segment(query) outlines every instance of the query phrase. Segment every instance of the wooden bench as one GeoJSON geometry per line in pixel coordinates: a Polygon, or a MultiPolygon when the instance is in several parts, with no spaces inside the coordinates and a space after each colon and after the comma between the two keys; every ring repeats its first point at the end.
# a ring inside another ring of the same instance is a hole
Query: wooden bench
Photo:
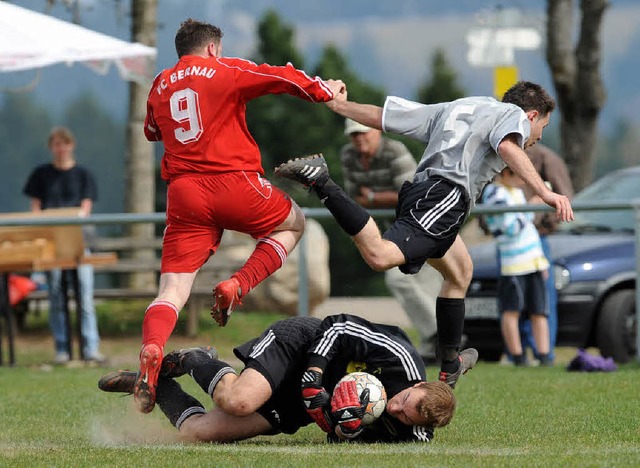
{"type": "MultiPolygon", "coordinates": [[[[141,239],[123,236],[118,237],[97,237],[91,241],[92,256],[99,257],[106,255],[115,256],[115,261],[95,264],[96,286],[94,290],[94,300],[144,299],[150,301],[156,297],[161,264],[160,255],[162,244],[162,238],[141,239]],[[156,275],[154,282],[143,288],[130,287],[127,280],[129,275],[140,272],[152,272],[156,275]],[[142,248],[156,250],[155,257],[143,260],[128,257],[129,253],[142,248]],[[109,284],[101,287],[101,281],[109,284]]],[[[185,307],[187,316],[186,331],[187,335],[192,337],[198,335],[198,323],[201,310],[211,308],[213,286],[241,267],[245,259],[239,260],[229,255],[229,250],[241,243],[234,233],[225,233],[220,250],[201,269],[193,286],[190,297],[185,307]]],[[[46,291],[38,290],[29,294],[23,307],[16,311],[17,325],[22,328],[27,313],[34,308],[28,302],[35,302],[38,309],[39,303],[48,299],[46,291]]]]}

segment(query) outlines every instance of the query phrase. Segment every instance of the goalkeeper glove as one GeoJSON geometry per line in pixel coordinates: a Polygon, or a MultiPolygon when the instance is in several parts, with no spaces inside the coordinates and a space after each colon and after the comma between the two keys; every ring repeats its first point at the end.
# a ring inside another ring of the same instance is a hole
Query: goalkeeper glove
{"type": "Polygon", "coordinates": [[[309,415],[324,432],[332,432],[333,425],[329,413],[331,397],[321,384],[322,380],[322,373],[314,370],[308,370],[303,374],[302,383],[302,393],[303,401],[306,410],[309,415]]]}
{"type": "Polygon", "coordinates": [[[348,438],[356,437],[362,430],[362,420],[369,402],[369,389],[365,388],[362,392],[360,396],[358,396],[357,386],[355,381],[346,381],[338,384],[334,391],[331,401],[332,418],[340,427],[341,432],[348,438]]]}

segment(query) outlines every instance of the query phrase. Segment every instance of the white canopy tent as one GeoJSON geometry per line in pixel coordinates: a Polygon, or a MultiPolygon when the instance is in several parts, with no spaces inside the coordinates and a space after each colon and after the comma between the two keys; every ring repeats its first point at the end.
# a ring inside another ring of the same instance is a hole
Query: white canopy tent
{"type": "Polygon", "coordinates": [[[152,77],[151,61],[156,55],[156,49],[137,43],[129,43],[47,15],[0,1],[0,72],[10,72],[39,68],[61,63],[72,64],[76,62],[82,62],[98,73],[105,74],[113,62],[123,79],[137,81],[152,77]]]}

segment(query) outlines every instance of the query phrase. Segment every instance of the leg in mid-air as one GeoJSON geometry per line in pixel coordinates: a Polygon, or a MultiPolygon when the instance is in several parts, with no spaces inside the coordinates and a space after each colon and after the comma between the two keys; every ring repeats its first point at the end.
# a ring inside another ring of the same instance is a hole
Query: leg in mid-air
{"type": "Polygon", "coordinates": [[[241,298],[270,275],[281,268],[290,252],[294,249],[303,234],[305,218],[301,209],[292,201],[291,210],[285,221],[270,234],[258,239],[256,247],[243,266],[228,279],[217,284],[214,289],[214,304],[212,310],[212,316],[219,326],[225,326],[231,313],[237,305],[241,305],[241,298]]]}
{"type": "Polygon", "coordinates": [[[168,185],[166,223],[163,239],[160,281],[158,295],[146,310],[142,326],[142,348],[140,354],[140,370],[134,391],[134,398],[140,411],[146,413],[152,411],[155,403],[155,388],[163,356],[163,349],[176,324],[179,313],[188,300],[192,286],[198,271],[218,247],[223,232],[212,217],[210,205],[210,186],[218,181],[215,177],[193,177],[185,176],[177,179],[168,185]]]}
{"type": "Polygon", "coordinates": [[[144,413],[152,412],[155,402],[155,389],[163,357],[163,349],[176,324],[179,312],[184,307],[197,272],[193,273],[165,273],[161,275],[158,295],[145,311],[142,327],[142,345],[140,353],[140,368],[134,391],[134,399],[139,410],[144,413]]]}
{"type": "Polygon", "coordinates": [[[473,266],[467,250],[457,233],[466,218],[468,203],[459,187],[441,180],[428,181],[403,187],[400,193],[396,220],[382,236],[375,222],[359,204],[349,198],[343,190],[330,179],[326,162],[321,154],[295,159],[281,165],[276,169],[276,175],[297,181],[311,188],[320,198],[346,233],[351,235],[364,260],[376,271],[383,271],[398,265],[404,274],[415,274],[427,260],[445,278],[436,304],[436,316],[441,364],[440,379],[454,387],[459,377],[474,365],[477,358],[477,350],[468,350],[462,355],[460,351],[464,321],[464,298],[471,279],[473,266]]]}
{"type": "Polygon", "coordinates": [[[213,291],[213,305],[211,315],[218,325],[225,326],[232,311],[252,289],[276,271],[281,268],[289,254],[296,246],[304,231],[305,221],[304,214],[295,202],[284,192],[273,186],[270,182],[256,174],[242,174],[234,179],[233,191],[224,189],[216,194],[219,204],[216,210],[216,218],[223,228],[249,234],[257,240],[256,247],[243,266],[228,279],[217,284],[213,291]]]}
{"type": "Polygon", "coordinates": [[[321,153],[291,160],[278,166],[275,171],[276,175],[299,182],[308,187],[317,195],[325,206],[332,214],[343,230],[352,237],[362,257],[369,266],[376,271],[384,271],[404,263],[405,259],[402,253],[394,243],[383,238],[377,225],[365,209],[349,197],[340,186],[335,183],[330,177],[325,159],[321,153]]]}

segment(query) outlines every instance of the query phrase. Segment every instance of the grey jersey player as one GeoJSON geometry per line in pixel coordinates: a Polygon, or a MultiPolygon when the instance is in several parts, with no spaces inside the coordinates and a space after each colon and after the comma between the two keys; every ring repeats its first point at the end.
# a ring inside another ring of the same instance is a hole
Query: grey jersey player
{"type": "Polygon", "coordinates": [[[468,251],[458,233],[483,186],[507,165],[528,184],[543,201],[556,209],[557,217],[565,222],[573,219],[573,212],[568,198],[550,191],[523,150],[539,141],[555,106],[553,98],[539,85],[529,82],[519,82],[505,93],[502,102],[486,97],[466,98],[447,103],[426,105],[389,96],[383,107],[347,101],[346,90],[327,104],[334,112],[370,127],[406,135],[424,142],[427,146],[412,182],[406,182],[400,191],[395,222],[382,236],[375,222],[362,207],[349,198],[341,188],[330,179],[325,160],[319,155],[289,161],[276,169],[276,174],[296,180],[312,188],[342,227],[353,239],[364,260],[377,272],[397,266],[406,274],[416,273],[426,261],[441,273],[444,280],[436,304],[436,314],[441,365],[440,379],[453,387],[465,368],[460,351],[464,318],[464,298],[472,276],[473,266],[468,251]]]}
{"type": "Polygon", "coordinates": [[[497,153],[497,147],[508,134],[517,137],[519,146],[523,146],[530,135],[530,127],[525,112],[516,105],[499,102],[490,97],[471,97],[441,104],[425,105],[395,97],[389,97],[385,103],[382,123],[384,131],[406,135],[414,139],[424,142],[426,147],[412,181],[419,182],[439,177],[449,180],[465,189],[472,203],[477,199],[482,189],[506,164],[497,153]]]}

